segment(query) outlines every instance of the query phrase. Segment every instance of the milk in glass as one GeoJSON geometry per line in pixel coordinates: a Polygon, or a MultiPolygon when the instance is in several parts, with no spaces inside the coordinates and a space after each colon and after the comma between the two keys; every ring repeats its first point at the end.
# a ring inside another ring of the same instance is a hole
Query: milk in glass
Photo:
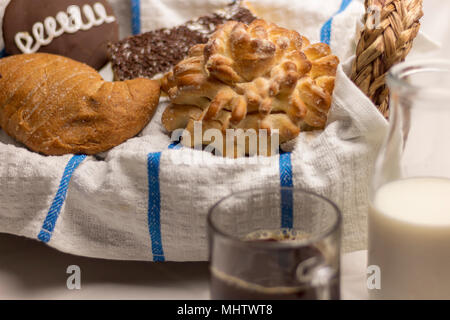
{"type": "Polygon", "coordinates": [[[409,178],[388,183],[379,188],[374,194],[369,215],[369,254],[368,265],[376,265],[380,267],[381,275],[381,290],[369,290],[371,298],[380,299],[450,299],[450,179],[442,178],[409,178]]]}

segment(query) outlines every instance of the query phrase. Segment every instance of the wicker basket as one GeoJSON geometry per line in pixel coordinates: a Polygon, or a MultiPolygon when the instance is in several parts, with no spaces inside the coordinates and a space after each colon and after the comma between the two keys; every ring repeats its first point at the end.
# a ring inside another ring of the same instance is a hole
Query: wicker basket
{"type": "Polygon", "coordinates": [[[387,119],[389,116],[389,91],[385,82],[385,77],[388,71],[396,64],[405,60],[412,47],[413,42],[419,31],[420,27],[419,19],[423,16],[422,6],[422,0],[365,0],[366,12],[363,20],[364,26],[360,36],[356,51],[356,58],[353,66],[351,78],[354,83],[369,97],[383,114],[387,119]]]}

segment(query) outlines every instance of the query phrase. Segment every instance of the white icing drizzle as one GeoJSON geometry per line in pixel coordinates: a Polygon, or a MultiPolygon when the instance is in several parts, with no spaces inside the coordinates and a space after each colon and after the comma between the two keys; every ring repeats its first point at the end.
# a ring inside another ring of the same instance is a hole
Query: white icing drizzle
{"type": "Polygon", "coordinates": [[[100,3],[95,3],[92,7],[87,4],[83,5],[82,9],[76,5],[72,5],[67,8],[67,12],[61,12],[57,13],[56,18],[52,17],[45,18],[44,22],[38,22],[33,25],[32,30],[32,36],[27,32],[20,32],[15,35],[15,43],[22,53],[34,53],[38,51],[40,47],[48,45],[56,38],[65,33],[73,34],[81,30],[86,31],[96,26],[99,26],[105,23],[111,23],[117,20],[114,16],[108,16],[105,7],[100,3]],[[82,10],[87,21],[86,23],[83,21],[82,14],[82,10]]]}

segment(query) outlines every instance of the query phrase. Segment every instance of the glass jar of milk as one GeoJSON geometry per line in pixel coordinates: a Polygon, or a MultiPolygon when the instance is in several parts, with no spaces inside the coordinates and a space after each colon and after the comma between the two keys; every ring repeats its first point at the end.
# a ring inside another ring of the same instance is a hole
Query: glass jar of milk
{"type": "Polygon", "coordinates": [[[390,129],[377,161],[371,186],[371,199],[369,217],[369,242],[368,265],[379,271],[378,285],[368,291],[372,299],[450,299],[450,62],[428,60],[400,64],[393,68],[387,78],[391,94],[390,109],[390,129]]]}

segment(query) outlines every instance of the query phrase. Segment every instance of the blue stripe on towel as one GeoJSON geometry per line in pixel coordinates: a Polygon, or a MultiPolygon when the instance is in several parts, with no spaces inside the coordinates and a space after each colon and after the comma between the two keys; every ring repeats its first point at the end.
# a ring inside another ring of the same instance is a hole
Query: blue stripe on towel
{"type": "Polygon", "coordinates": [[[320,36],[321,42],[325,43],[329,45],[331,40],[331,30],[332,26],[333,18],[344,11],[352,1],[353,0],[342,0],[341,6],[340,7],[337,13],[334,14],[323,26],[321,30],[320,36]]]}
{"type": "Polygon", "coordinates": [[[43,242],[48,243],[52,236],[58,218],[67,195],[68,187],[72,176],[77,167],[81,164],[86,157],[86,155],[74,155],[69,161],[64,171],[63,176],[60,182],[59,188],[57,192],[50,208],[45,219],[41,230],[38,236],[38,239],[43,242]]]}
{"type": "Polygon", "coordinates": [[[140,34],[141,32],[141,0],[131,0],[132,20],[132,31],[134,35],[140,34]]]}
{"type": "Polygon", "coordinates": [[[0,58],[2,58],[6,56],[6,54],[5,49],[1,49],[3,50],[0,50],[0,58]]]}
{"type": "MultiPolygon", "coordinates": [[[[291,189],[285,189],[281,191],[281,228],[285,228],[289,229],[293,228],[293,195],[291,189]]],[[[280,186],[292,188],[293,186],[292,164],[291,157],[291,153],[281,153],[279,159],[280,181],[280,186]]]]}
{"type": "Polygon", "coordinates": [[[161,229],[160,212],[161,208],[160,183],[159,179],[161,152],[159,153],[152,153],[148,154],[148,226],[151,239],[153,261],[158,262],[164,262],[165,260],[162,244],[161,229]]]}
{"type": "Polygon", "coordinates": [[[172,142],[174,143],[170,144],[168,148],[172,150],[177,150],[181,148],[181,144],[178,142],[172,142]]]}
{"type": "MultiPolygon", "coordinates": [[[[162,152],[157,153],[152,153],[148,154],[147,163],[148,185],[148,226],[151,242],[153,258],[153,262],[164,262],[165,260],[164,252],[162,243],[161,222],[161,205],[160,182],[159,178],[160,168],[160,163],[162,152]]],[[[168,147],[169,150],[176,150],[181,148],[181,144],[178,142],[173,142],[168,147]]]]}
{"type": "MultiPolygon", "coordinates": [[[[281,191],[281,228],[293,228],[293,204],[294,202],[292,190],[286,189],[281,191]]],[[[291,153],[281,153],[279,162],[280,178],[280,187],[293,187],[292,163],[291,158],[291,153]]],[[[331,36],[331,28],[334,17],[344,11],[348,7],[352,0],[342,0],[342,2],[339,11],[335,14],[325,23],[321,29],[321,42],[325,43],[330,44],[331,36]]]]}

